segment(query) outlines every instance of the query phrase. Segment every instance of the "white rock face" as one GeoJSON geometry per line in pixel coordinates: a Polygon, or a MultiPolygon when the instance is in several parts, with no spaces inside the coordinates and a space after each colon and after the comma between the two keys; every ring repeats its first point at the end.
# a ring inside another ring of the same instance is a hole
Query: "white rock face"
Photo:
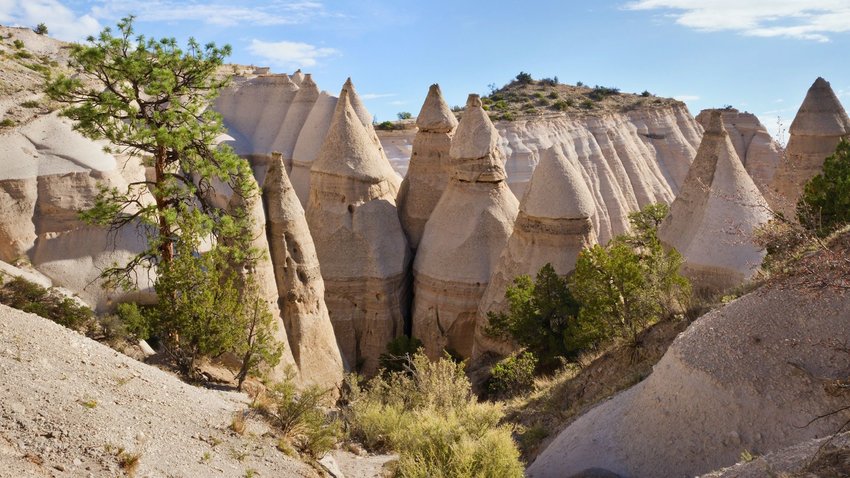
{"type": "Polygon", "coordinates": [[[398,199],[401,220],[411,246],[415,250],[420,242],[426,223],[446,188],[451,175],[451,169],[449,165],[449,150],[458,122],[443,99],[438,85],[434,83],[431,87],[417,119],[418,132],[414,141],[407,175],[402,183],[398,199]]]}
{"type": "MultiPolygon", "coordinates": [[[[769,187],[783,154],[782,148],[770,135],[755,115],[733,109],[721,109],[724,128],[728,133],[737,154],[745,168],[763,195],[768,196],[769,187]]],[[[702,110],[696,117],[697,122],[705,129],[707,129],[711,110],[702,110]]]]}
{"type": "MultiPolygon", "coordinates": [[[[103,152],[101,144],[87,140],[72,130],[70,122],[53,115],[38,117],[25,125],[0,136],[0,259],[7,262],[28,261],[41,273],[50,278],[53,284],[77,292],[83,300],[99,311],[108,310],[115,301],[124,296],[120,291],[105,291],[98,279],[101,271],[116,262],[123,263],[145,248],[144,241],[133,228],[124,228],[109,234],[105,229],[86,225],[78,220],[78,211],[92,206],[100,184],[126,189],[128,181],[144,179],[144,168],[123,167],[125,163],[103,152]]],[[[140,288],[147,290],[150,284],[143,281],[140,288]]]]}
{"type": "Polygon", "coordinates": [[[310,177],[310,169],[323,142],[331,121],[337,102],[337,98],[323,91],[319,95],[313,108],[310,112],[298,137],[293,154],[291,173],[291,181],[295,192],[302,205],[306,206],[309,195],[310,177]]]}
{"type": "Polygon", "coordinates": [[[478,95],[470,95],[465,114],[458,127],[450,149],[452,178],[425,226],[414,264],[414,284],[413,335],[422,340],[427,354],[433,358],[438,357],[448,348],[463,357],[471,357],[479,301],[512,231],[518,211],[518,202],[506,184],[502,158],[497,147],[498,133],[483,110],[478,95]]]}
{"type": "MultiPolygon", "coordinates": [[[[570,117],[560,114],[508,122],[500,121],[495,124],[500,136],[498,144],[505,161],[508,182],[517,197],[522,196],[543,151],[554,147],[559,150],[571,161],[577,164],[591,191],[596,209],[593,224],[600,243],[607,243],[613,236],[627,231],[629,227],[627,215],[650,203],[661,202],[670,203],[675,197],[694,157],[702,135],[702,129],[683,105],[673,107],[640,109],[622,113],[612,113],[601,116],[580,116],[570,117]]],[[[408,140],[412,145],[414,133],[410,131],[408,140]]],[[[404,159],[394,157],[395,162],[404,159]]]]}
{"type": "Polygon", "coordinates": [[[343,357],[350,366],[367,374],[375,373],[379,355],[385,351],[387,342],[403,333],[409,294],[409,272],[410,252],[399,220],[395,201],[394,172],[375,145],[350,103],[348,93],[343,88],[330,128],[311,170],[310,196],[307,209],[307,221],[314,240],[326,289],[325,299],[343,357]]]}
{"type": "Polygon", "coordinates": [[[526,473],[532,478],[565,477],[596,467],[624,477],[671,477],[696,476],[738,462],[743,449],[761,455],[811,438],[831,435],[847,420],[845,415],[834,416],[808,424],[814,417],[846,406],[846,400],[823,385],[846,375],[850,358],[831,345],[837,337],[846,336],[850,297],[831,290],[797,292],[795,284],[768,285],[700,318],[676,339],[647,379],[593,408],[566,427],[529,467],[526,473]]]}
{"type": "Polygon", "coordinates": [[[827,81],[819,77],[810,88],[789,129],[790,136],[784,160],[780,165],[773,179],[772,189],[777,197],[772,200],[772,206],[790,218],[795,218],[795,208],[806,182],[821,172],[825,158],[833,153],[841,138],[850,134],[850,119],[827,81]]]}
{"type": "Polygon", "coordinates": [[[518,216],[508,243],[501,256],[480,302],[472,358],[476,360],[486,353],[492,352],[498,355],[506,355],[511,352],[511,345],[499,342],[487,336],[488,313],[505,311],[507,305],[505,294],[507,289],[516,277],[525,274],[534,277],[545,264],[551,264],[558,275],[566,275],[573,271],[580,250],[597,242],[591,219],[595,211],[592,196],[577,168],[557,148],[544,152],[520,203],[518,216]]]}
{"type": "Polygon", "coordinates": [[[310,113],[319,97],[320,93],[310,74],[306,74],[303,80],[299,85],[299,89],[295,96],[283,122],[280,127],[276,136],[271,145],[271,151],[281,152],[288,171],[291,171],[294,150],[300,133],[310,113]]]}
{"type": "Polygon", "coordinates": [[[762,261],[766,252],[752,242],[752,231],[771,219],[767,204],[738,158],[731,140],[723,125],[720,110],[710,112],[708,125],[696,157],[679,194],[671,206],[669,214],[659,228],[658,237],[665,243],[676,248],[685,258],[683,273],[690,277],[696,289],[722,290],[750,279],[762,261]]]}
{"type": "Polygon", "coordinates": [[[341,382],[344,368],[324,298],[325,290],[315,246],[307,224],[305,213],[285,172],[285,167],[282,158],[271,163],[265,181],[263,198],[268,219],[267,228],[271,260],[274,266],[274,275],[283,323],[288,339],[287,347],[290,351],[298,368],[302,382],[308,384],[318,384],[324,387],[334,387],[341,382]]]}

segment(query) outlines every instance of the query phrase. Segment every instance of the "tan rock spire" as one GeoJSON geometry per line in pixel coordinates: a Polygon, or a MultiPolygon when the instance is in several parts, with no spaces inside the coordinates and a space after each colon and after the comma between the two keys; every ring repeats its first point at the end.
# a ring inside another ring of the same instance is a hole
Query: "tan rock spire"
{"type": "Polygon", "coordinates": [[[779,197],[775,199],[771,198],[772,205],[788,217],[795,218],[795,206],[801,195],[805,182],[821,172],[824,159],[833,153],[841,138],[850,134],[850,121],[843,107],[827,81],[819,77],[810,88],[789,129],[790,135],[785,157],[779,167],[773,180],[772,189],[779,197]]]}
{"type": "MultiPolygon", "coordinates": [[[[782,148],[770,135],[765,127],[754,114],[730,108],[725,108],[721,110],[723,124],[743,165],[763,195],[767,196],[770,189],[770,184],[782,158],[782,148]]],[[[707,109],[698,114],[696,119],[703,127],[707,129],[712,109],[707,109]]]]}
{"type": "Polygon", "coordinates": [[[457,120],[442,97],[439,85],[433,83],[417,118],[419,130],[416,134],[407,174],[402,183],[398,200],[401,220],[412,249],[418,247],[427,221],[447,186],[451,173],[449,162],[449,150],[454,132],[458,124],[457,120]]]}
{"type": "Polygon", "coordinates": [[[271,145],[271,150],[279,152],[283,155],[287,170],[291,170],[294,149],[301,130],[319,96],[319,91],[310,74],[306,74],[301,82],[300,87],[295,96],[277,135],[271,145]]]}
{"type": "Polygon", "coordinates": [[[448,186],[426,224],[414,264],[414,288],[413,335],[422,340],[429,356],[438,357],[444,349],[449,349],[463,357],[471,356],[479,301],[512,231],[518,211],[518,202],[504,180],[505,172],[502,167],[501,154],[496,145],[498,134],[483,109],[478,95],[470,95],[466,110],[458,127],[450,149],[453,174],[448,186]]]}
{"type": "Polygon", "coordinates": [[[312,167],[307,219],[316,247],[326,288],[326,302],[343,357],[348,364],[368,374],[376,372],[378,356],[385,351],[387,342],[403,333],[409,293],[409,250],[398,217],[392,180],[395,174],[372,142],[350,103],[348,95],[342,94],[335,111],[329,131],[312,167]]]}
{"type": "Polygon", "coordinates": [[[232,194],[228,206],[232,209],[244,207],[251,218],[251,237],[253,238],[251,246],[260,252],[261,256],[254,265],[253,272],[259,296],[265,301],[275,320],[277,326],[275,336],[276,340],[285,346],[280,363],[271,371],[269,379],[280,380],[284,378],[288,367],[296,367],[299,373],[299,382],[303,379],[293,357],[293,352],[279,305],[279,297],[275,279],[275,269],[272,263],[269,244],[266,233],[266,220],[262,202],[259,195],[246,199],[237,194],[232,194]]]}
{"type": "Polygon", "coordinates": [[[325,289],[315,248],[303,209],[286,174],[282,158],[278,158],[270,163],[264,186],[264,201],[268,218],[267,230],[281,312],[289,341],[289,347],[300,372],[303,383],[334,387],[341,382],[343,374],[343,363],[324,299],[325,289]]]}
{"type": "Polygon", "coordinates": [[[771,219],[766,202],[740,162],[728,134],[723,126],[720,111],[714,110],[711,114],[702,142],[679,194],[671,206],[669,215],[659,228],[659,239],[678,250],[685,258],[684,274],[691,278],[696,289],[722,290],[750,279],[766,253],[752,242],[752,230],[771,219]]]}
{"type": "Polygon", "coordinates": [[[584,248],[597,242],[591,219],[595,213],[595,204],[578,166],[571,163],[559,149],[550,149],[541,152],[541,158],[519,207],[519,213],[507,246],[502,254],[479,305],[479,314],[476,326],[473,360],[488,352],[505,355],[511,352],[511,345],[497,342],[486,335],[485,331],[488,324],[487,316],[488,312],[500,312],[506,308],[505,292],[516,277],[526,274],[534,277],[543,266],[550,263],[559,275],[566,275],[574,270],[578,254],[584,248]]]}
{"type": "Polygon", "coordinates": [[[326,92],[322,91],[307,118],[297,140],[293,155],[291,178],[293,187],[302,205],[306,206],[309,194],[310,176],[310,169],[324,140],[325,135],[327,132],[337,104],[337,98],[330,95],[326,92]]]}
{"type": "Polygon", "coordinates": [[[297,69],[291,76],[292,80],[295,84],[300,86],[304,79],[305,79],[305,75],[302,71],[301,69],[297,69]]]}

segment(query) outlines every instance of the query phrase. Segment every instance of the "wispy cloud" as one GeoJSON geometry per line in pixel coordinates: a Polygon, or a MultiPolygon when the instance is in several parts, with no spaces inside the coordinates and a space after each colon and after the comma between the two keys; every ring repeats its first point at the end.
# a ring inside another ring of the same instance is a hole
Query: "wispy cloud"
{"type": "Polygon", "coordinates": [[[684,94],[682,95],[678,95],[674,96],[674,99],[687,102],[688,101],[696,101],[700,99],[700,96],[696,95],[692,95],[684,94]]]}
{"type": "Polygon", "coordinates": [[[824,42],[829,41],[829,34],[843,33],[850,31],[850,4],[845,0],[753,0],[749,1],[735,0],[639,0],[626,3],[625,8],[631,10],[661,10],[681,25],[703,31],[735,31],[748,36],[765,37],[784,37],[824,42]]]}
{"type": "Polygon", "coordinates": [[[319,59],[336,55],[340,52],[332,48],[320,47],[306,43],[285,41],[269,42],[253,39],[248,47],[248,51],[252,54],[273,66],[289,69],[309,67],[315,66],[319,59]]]}
{"type": "Polygon", "coordinates": [[[98,5],[92,8],[92,14],[96,17],[113,21],[130,13],[136,15],[139,21],[163,22],[188,20],[223,26],[251,25],[260,26],[287,25],[305,23],[318,17],[331,15],[321,3],[313,1],[281,0],[272,0],[261,2],[236,2],[221,0],[196,0],[192,1],[174,0],[149,0],[142,2],[135,0],[99,0],[98,5]]]}
{"type": "Polygon", "coordinates": [[[96,33],[101,29],[101,25],[96,18],[89,14],[79,15],[57,0],[0,0],[0,23],[7,25],[33,27],[40,23],[47,25],[50,36],[69,41],[81,40],[88,36],[96,33]]]}
{"type": "Polygon", "coordinates": [[[361,99],[366,100],[372,100],[382,98],[398,96],[397,95],[396,93],[367,93],[365,94],[360,95],[361,99]]]}

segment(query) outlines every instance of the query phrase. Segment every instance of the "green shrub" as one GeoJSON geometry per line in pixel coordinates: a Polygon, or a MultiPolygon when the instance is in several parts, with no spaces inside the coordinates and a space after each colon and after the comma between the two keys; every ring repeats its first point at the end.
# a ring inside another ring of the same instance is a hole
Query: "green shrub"
{"type": "Polygon", "coordinates": [[[89,326],[94,316],[92,310],[85,306],[81,305],[71,298],[64,296],[53,289],[48,289],[20,277],[16,277],[5,283],[0,290],[0,302],[10,307],[41,316],[71,329],[81,330],[89,326]]]}
{"type": "Polygon", "coordinates": [[[293,383],[294,373],[290,369],[284,380],[267,390],[261,399],[260,409],[270,420],[287,441],[301,451],[319,459],[337,444],[341,435],[340,423],[324,410],[330,405],[330,390],[313,385],[299,391],[293,383]]]}
{"type": "Polygon", "coordinates": [[[501,114],[499,118],[502,120],[507,121],[513,121],[517,118],[516,117],[513,113],[509,112],[504,112],[506,113],[501,114]]]}
{"type": "Polygon", "coordinates": [[[580,103],[580,107],[587,110],[592,109],[594,108],[594,104],[592,100],[586,99],[580,103]]]}
{"type": "Polygon", "coordinates": [[[553,91],[549,93],[548,96],[550,99],[557,99],[559,98],[559,94],[555,91],[553,91]]]}
{"type": "Polygon", "coordinates": [[[11,127],[15,125],[16,123],[15,121],[9,118],[6,118],[1,121],[0,122],[0,127],[11,127]]]}
{"type": "Polygon", "coordinates": [[[617,88],[606,87],[597,85],[586,95],[590,98],[597,101],[601,100],[609,96],[618,95],[621,91],[617,88]]]}
{"type": "Polygon", "coordinates": [[[648,90],[644,90],[640,95],[642,97],[649,97],[653,95],[648,91],[648,90]]]}
{"type": "Polygon", "coordinates": [[[520,73],[516,75],[515,79],[519,84],[524,85],[529,84],[533,82],[533,80],[532,76],[528,73],[521,71],[520,73]]]}
{"type": "Polygon", "coordinates": [[[15,51],[14,57],[17,59],[29,59],[33,57],[34,56],[30,53],[24,50],[20,50],[16,52],[15,51]]]}
{"type": "Polygon", "coordinates": [[[23,103],[22,101],[21,106],[25,108],[38,108],[40,105],[38,101],[33,100],[29,100],[24,102],[23,103]]]}
{"type": "Polygon", "coordinates": [[[412,114],[409,112],[401,112],[397,113],[398,120],[405,120],[410,119],[412,118],[412,114]]]}
{"type": "Polygon", "coordinates": [[[387,350],[379,356],[379,363],[382,373],[388,374],[394,372],[408,372],[407,366],[410,362],[413,355],[417,353],[423,346],[422,341],[414,337],[403,335],[391,340],[387,345],[387,350]]]}
{"type": "Polygon", "coordinates": [[[39,23],[35,29],[34,30],[35,33],[39,35],[44,35],[48,33],[48,28],[45,23],[39,23]]]}
{"type": "Polygon", "coordinates": [[[23,49],[24,47],[25,46],[23,41],[19,39],[15,39],[13,42],[13,46],[17,49],[23,49]]]}
{"type": "Polygon", "coordinates": [[[537,364],[537,359],[531,352],[523,352],[517,355],[512,355],[503,359],[494,365],[491,371],[492,376],[489,382],[488,387],[491,397],[511,397],[531,390],[534,384],[534,375],[537,364]]]}
{"type": "Polygon", "coordinates": [[[850,143],[842,139],[837,146],[835,152],[825,159],[821,173],[814,177],[806,183],[803,194],[797,205],[797,218],[802,226],[822,237],[850,222],[850,143]]]}
{"type": "Polygon", "coordinates": [[[351,390],[347,412],[352,435],[371,449],[392,450],[399,453],[397,476],[409,478],[521,477],[523,473],[518,451],[511,437],[511,429],[499,424],[503,416],[501,406],[493,403],[478,403],[473,395],[462,365],[445,358],[432,362],[423,354],[417,353],[410,362],[411,374],[398,373],[373,378],[363,390],[356,382],[350,383],[351,390]]]}
{"type": "Polygon", "coordinates": [[[382,130],[386,130],[388,131],[396,129],[396,128],[395,124],[391,121],[385,121],[375,125],[376,129],[382,130]]]}

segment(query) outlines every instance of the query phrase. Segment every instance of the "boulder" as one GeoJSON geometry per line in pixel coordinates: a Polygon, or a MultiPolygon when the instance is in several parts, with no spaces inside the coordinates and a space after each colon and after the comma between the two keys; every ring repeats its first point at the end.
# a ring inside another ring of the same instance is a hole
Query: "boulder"
{"type": "Polygon", "coordinates": [[[427,355],[436,359],[447,349],[462,357],[471,357],[479,302],[512,232],[518,212],[518,202],[505,181],[504,161],[497,147],[499,135],[482,107],[480,98],[474,94],[469,96],[466,109],[451,144],[449,166],[452,170],[452,178],[425,226],[414,264],[414,282],[413,335],[423,341],[427,355]]]}
{"type": "Polygon", "coordinates": [[[449,166],[449,149],[458,121],[442,97],[439,85],[432,84],[416,121],[418,128],[414,142],[406,177],[402,182],[398,200],[401,220],[411,246],[415,251],[420,241],[427,221],[447,186],[451,173],[449,166]]]}
{"type": "Polygon", "coordinates": [[[751,278],[761,263],[766,252],[752,242],[753,230],[771,218],[767,203],[744,168],[723,125],[720,110],[710,112],[710,119],[695,159],[679,194],[671,206],[669,214],[659,228],[658,236],[664,243],[677,249],[685,258],[683,273],[692,280],[696,289],[719,291],[739,284],[751,278]]]}
{"type": "Polygon", "coordinates": [[[344,360],[353,368],[369,375],[377,370],[379,355],[385,351],[387,343],[404,332],[409,299],[409,272],[410,252],[399,220],[395,202],[394,171],[375,145],[351,105],[348,92],[343,88],[328,133],[311,169],[310,193],[307,209],[307,221],[314,240],[326,289],[325,297],[330,317],[344,360]]]}

